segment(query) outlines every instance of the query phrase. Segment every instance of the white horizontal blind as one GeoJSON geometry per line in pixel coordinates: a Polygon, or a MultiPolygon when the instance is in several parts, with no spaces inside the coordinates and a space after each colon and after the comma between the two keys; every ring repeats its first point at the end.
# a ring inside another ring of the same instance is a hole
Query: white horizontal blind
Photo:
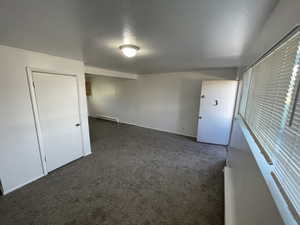
{"type": "Polygon", "coordinates": [[[248,71],[243,74],[242,83],[242,91],[240,104],[239,113],[243,116],[245,116],[247,101],[248,95],[251,79],[251,69],[248,70],[248,71]]]}
{"type": "MultiPolygon", "coordinates": [[[[273,171],[290,205],[296,216],[300,218],[300,98],[299,94],[300,72],[300,33],[298,32],[252,68],[251,76],[251,80],[248,93],[242,93],[240,109],[240,113],[248,125],[260,145],[267,153],[273,164],[273,171]],[[246,106],[243,105],[246,98],[246,106]]],[[[246,72],[243,79],[244,85],[248,85],[249,79],[246,72]]]]}
{"type": "Polygon", "coordinates": [[[284,88],[287,88],[285,92],[286,93],[280,92],[285,95],[285,104],[281,107],[282,112],[278,134],[277,145],[278,150],[275,152],[276,156],[276,160],[274,165],[276,174],[278,179],[298,214],[300,216],[300,148],[299,144],[300,134],[300,128],[299,124],[300,114],[299,99],[297,100],[299,81],[300,50],[299,46],[300,40],[300,36],[299,34],[287,43],[286,55],[286,63],[285,61],[286,69],[282,72],[288,74],[288,82],[281,82],[285,84],[284,88]],[[292,114],[295,117],[291,118],[292,114]]]}

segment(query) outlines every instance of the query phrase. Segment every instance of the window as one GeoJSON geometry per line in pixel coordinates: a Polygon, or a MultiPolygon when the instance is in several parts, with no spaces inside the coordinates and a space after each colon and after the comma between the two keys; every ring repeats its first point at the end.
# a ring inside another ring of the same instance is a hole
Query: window
{"type": "Polygon", "coordinates": [[[272,168],[274,178],[291,208],[291,210],[298,220],[300,217],[300,99],[299,95],[300,83],[300,32],[297,32],[250,69],[243,74],[243,86],[239,113],[246,123],[259,145],[266,154],[267,160],[272,168]]]}
{"type": "Polygon", "coordinates": [[[251,69],[248,70],[248,71],[244,73],[242,80],[242,92],[240,104],[239,112],[244,118],[245,116],[246,107],[248,95],[251,79],[251,69]]]}

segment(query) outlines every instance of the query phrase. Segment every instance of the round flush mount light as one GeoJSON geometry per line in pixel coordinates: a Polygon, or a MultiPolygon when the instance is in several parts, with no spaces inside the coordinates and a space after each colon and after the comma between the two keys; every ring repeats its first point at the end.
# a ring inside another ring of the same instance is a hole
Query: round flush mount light
{"type": "Polygon", "coordinates": [[[140,48],[138,46],[132,45],[122,45],[119,47],[122,52],[125,56],[130,58],[136,56],[137,52],[140,48]]]}

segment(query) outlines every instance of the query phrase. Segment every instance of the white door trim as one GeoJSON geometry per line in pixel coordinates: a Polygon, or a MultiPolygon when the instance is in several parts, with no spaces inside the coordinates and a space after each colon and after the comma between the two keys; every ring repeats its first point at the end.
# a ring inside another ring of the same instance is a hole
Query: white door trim
{"type": "MultiPolygon", "coordinates": [[[[42,136],[41,127],[38,111],[38,106],[37,104],[35,91],[33,79],[33,73],[35,72],[49,74],[67,76],[72,76],[76,78],[76,84],[78,103],[79,123],[82,124],[81,116],[82,114],[80,107],[80,102],[79,79],[78,75],[65,73],[54,71],[37,68],[30,67],[26,67],[27,75],[27,79],[29,88],[30,96],[32,107],[34,118],[38,144],[40,156],[43,172],[44,175],[47,175],[48,173],[46,161],[46,155],[44,149],[42,136]]],[[[80,130],[82,147],[82,156],[84,156],[84,149],[83,142],[84,144],[82,126],[80,126],[80,130]]]]}

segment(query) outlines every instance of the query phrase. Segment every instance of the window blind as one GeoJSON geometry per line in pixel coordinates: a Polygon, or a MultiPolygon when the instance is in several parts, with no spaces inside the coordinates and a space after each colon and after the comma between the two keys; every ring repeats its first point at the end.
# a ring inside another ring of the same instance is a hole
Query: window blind
{"type": "Polygon", "coordinates": [[[300,83],[300,32],[298,32],[283,43],[276,49],[266,56],[243,75],[243,87],[239,112],[245,121],[258,143],[263,149],[271,160],[273,174],[283,193],[297,220],[300,218],[300,99],[299,95],[300,83]]]}
{"type": "Polygon", "coordinates": [[[248,70],[248,71],[244,73],[242,80],[242,91],[240,103],[239,113],[243,116],[245,116],[246,107],[248,95],[249,89],[251,78],[251,69],[248,70]]]}

